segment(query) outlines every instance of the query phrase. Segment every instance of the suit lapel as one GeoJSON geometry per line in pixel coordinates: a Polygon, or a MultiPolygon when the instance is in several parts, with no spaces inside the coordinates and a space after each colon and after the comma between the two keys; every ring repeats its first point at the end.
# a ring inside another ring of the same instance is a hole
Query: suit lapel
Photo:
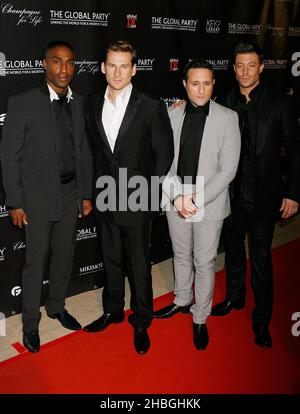
{"type": "Polygon", "coordinates": [[[215,140],[216,135],[217,123],[215,117],[215,103],[211,99],[209,109],[209,113],[206,119],[201,143],[197,175],[204,175],[201,173],[202,167],[206,166],[207,159],[209,159],[208,155],[215,146],[216,145],[215,140]]]}
{"type": "Polygon", "coordinates": [[[262,108],[270,108],[270,103],[265,93],[265,88],[261,91],[261,95],[260,97],[258,106],[256,110],[257,110],[257,118],[258,116],[257,123],[256,144],[256,155],[260,155],[259,154],[262,150],[264,146],[266,141],[265,138],[266,134],[263,133],[263,130],[266,126],[266,119],[265,112],[262,108]]]}
{"type": "Polygon", "coordinates": [[[185,105],[184,105],[178,109],[178,112],[176,116],[171,121],[172,127],[174,132],[173,137],[174,135],[174,163],[175,171],[177,171],[178,160],[180,148],[180,140],[182,128],[184,120],[185,112],[185,105]]]}
{"type": "Polygon", "coordinates": [[[142,97],[141,96],[137,91],[137,90],[133,88],[131,94],[125,113],[121,124],[119,130],[114,149],[114,152],[116,152],[125,134],[133,120],[136,114],[138,108],[142,101],[142,97]]]}
{"type": "Polygon", "coordinates": [[[98,127],[99,134],[102,139],[103,142],[111,153],[112,153],[111,148],[108,141],[104,128],[102,120],[102,114],[104,102],[104,95],[100,95],[95,98],[95,104],[94,108],[95,114],[94,112],[96,123],[98,127]]]}
{"type": "MultiPolygon", "coordinates": [[[[138,108],[142,101],[141,95],[133,88],[126,110],[121,124],[115,144],[114,151],[115,153],[118,148],[124,136],[136,114],[138,108]]],[[[110,152],[112,152],[105,132],[102,120],[102,114],[104,102],[104,95],[100,95],[96,97],[95,106],[95,117],[98,128],[99,133],[105,145],[106,145],[110,152]]]]}
{"type": "Polygon", "coordinates": [[[46,82],[41,85],[40,89],[41,93],[41,101],[40,106],[41,114],[44,124],[45,131],[47,131],[46,135],[51,143],[51,147],[55,153],[56,149],[56,145],[55,138],[56,133],[55,128],[55,120],[53,111],[51,107],[51,104],[49,90],[46,82]]]}
{"type": "Polygon", "coordinates": [[[68,104],[70,106],[72,121],[72,128],[74,143],[75,150],[77,153],[79,152],[80,142],[81,137],[79,135],[80,128],[79,127],[79,121],[80,117],[78,113],[79,109],[78,106],[78,102],[75,95],[73,93],[72,97],[73,97],[68,104]]]}

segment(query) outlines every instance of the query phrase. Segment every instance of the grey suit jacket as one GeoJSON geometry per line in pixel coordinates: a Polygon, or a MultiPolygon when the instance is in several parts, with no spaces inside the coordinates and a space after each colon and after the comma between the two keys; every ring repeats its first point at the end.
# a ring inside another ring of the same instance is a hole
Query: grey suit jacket
{"type": "MultiPolygon", "coordinates": [[[[201,144],[197,175],[198,177],[196,189],[197,193],[194,199],[196,204],[199,208],[198,215],[203,216],[208,220],[214,221],[223,219],[230,214],[230,204],[228,188],[236,173],[240,154],[240,134],[237,113],[211,100],[209,112],[205,125],[201,144]]],[[[185,104],[179,108],[173,108],[169,109],[169,114],[173,131],[174,139],[174,149],[175,155],[174,160],[166,178],[163,183],[163,190],[162,207],[165,209],[172,209],[172,201],[176,196],[187,192],[176,173],[180,146],[180,137],[185,115],[185,104]]]]}
{"type": "MultiPolygon", "coordinates": [[[[45,83],[41,88],[35,88],[21,94],[13,96],[9,99],[7,115],[4,125],[0,149],[3,177],[3,183],[6,194],[6,205],[12,208],[23,208],[28,216],[43,220],[56,221],[61,219],[63,213],[62,194],[55,144],[55,131],[48,89],[45,83]]],[[[73,94],[73,98],[70,103],[72,117],[77,186],[79,206],[82,210],[82,199],[92,199],[92,159],[86,135],[81,98],[78,94],[73,94]]]]}

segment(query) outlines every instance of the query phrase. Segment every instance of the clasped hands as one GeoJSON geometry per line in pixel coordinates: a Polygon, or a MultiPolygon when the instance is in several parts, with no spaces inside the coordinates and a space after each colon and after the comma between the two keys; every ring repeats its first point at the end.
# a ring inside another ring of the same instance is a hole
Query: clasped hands
{"type": "Polygon", "coordinates": [[[181,196],[176,198],[174,202],[174,205],[177,211],[179,216],[183,218],[188,218],[194,215],[198,210],[197,206],[194,204],[193,197],[197,194],[195,193],[191,193],[193,194],[183,195],[181,196]]]}

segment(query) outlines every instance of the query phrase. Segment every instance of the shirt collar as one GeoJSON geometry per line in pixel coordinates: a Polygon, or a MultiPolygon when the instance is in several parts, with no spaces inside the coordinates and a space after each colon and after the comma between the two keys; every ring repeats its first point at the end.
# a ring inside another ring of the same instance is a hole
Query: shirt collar
{"type": "MultiPolygon", "coordinates": [[[[59,100],[59,96],[58,95],[51,86],[47,83],[48,88],[50,95],[50,101],[52,102],[54,100],[59,100]]],[[[73,94],[71,89],[68,85],[67,96],[67,102],[69,103],[73,98],[73,94]]]]}
{"type": "MultiPolygon", "coordinates": [[[[116,100],[116,104],[120,102],[124,102],[124,101],[128,100],[131,94],[133,86],[132,83],[129,83],[122,91],[121,93],[117,95],[116,100]]],[[[104,97],[105,100],[111,103],[110,99],[109,98],[109,86],[107,86],[104,97]]]]}
{"type": "Polygon", "coordinates": [[[207,103],[202,106],[195,106],[189,101],[188,100],[185,108],[185,112],[192,114],[194,114],[198,113],[203,115],[208,116],[209,112],[210,104],[210,99],[207,103]]]}
{"type": "MultiPolygon", "coordinates": [[[[260,94],[262,90],[263,86],[262,82],[260,82],[256,87],[251,90],[249,94],[250,99],[249,103],[250,102],[257,98],[259,99],[260,94]]],[[[246,104],[247,102],[246,96],[241,93],[239,88],[238,87],[238,92],[240,101],[246,104]]]]}

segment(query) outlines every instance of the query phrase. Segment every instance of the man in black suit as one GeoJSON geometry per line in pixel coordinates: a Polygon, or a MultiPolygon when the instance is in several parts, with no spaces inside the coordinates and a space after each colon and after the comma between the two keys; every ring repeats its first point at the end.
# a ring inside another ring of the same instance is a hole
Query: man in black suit
{"type": "Polygon", "coordinates": [[[259,79],[263,68],[261,50],[255,45],[240,42],[234,50],[234,68],[238,84],[232,89],[227,97],[225,105],[238,112],[242,141],[241,157],[237,174],[231,186],[232,215],[224,221],[223,236],[225,251],[225,263],[227,278],[227,293],[225,301],[214,306],[211,315],[222,316],[227,314],[233,309],[243,309],[245,301],[246,256],[244,243],[246,232],[249,232],[249,249],[251,265],[251,279],[255,300],[255,306],[252,316],[256,344],[269,349],[272,345],[272,338],[269,331],[273,304],[273,284],[271,247],[275,223],[280,214],[285,219],[290,217],[298,211],[300,196],[300,140],[296,117],[288,97],[275,94],[259,79]],[[284,146],[286,153],[286,183],[283,178],[281,150],[284,146]]]}
{"type": "MultiPolygon", "coordinates": [[[[105,286],[103,292],[103,307],[104,313],[101,317],[83,329],[88,332],[100,332],[112,323],[118,323],[124,321],[124,273],[123,250],[126,254],[128,274],[131,291],[131,308],[133,312],[128,318],[134,329],[134,342],[136,351],[140,354],[146,353],[150,345],[147,329],[151,324],[153,309],[153,299],[149,253],[151,222],[156,213],[149,208],[151,191],[150,182],[153,176],[160,177],[167,173],[173,158],[172,132],[164,103],[152,99],[134,89],[130,81],[136,72],[135,58],[136,54],[134,47],[126,41],[117,41],[110,45],[106,52],[105,58],[101,65],[101,70],[105,74],[108,85],[105,92],[93,97],[87,111],[87,122],[96,161],[97,187],[101,187],[100,181],[106,176],[115,183],[116,193],[113,185],[107,191],[100,188],[96,194],[96,215],[101,236],[104,264],[106,272],[105,286]],[[135,188],[130,188],[129,181],[142,179],[145,185],[142,190],[142,198],[148,198],[145,208],[130,205],[135,188]],[[109,197],[115,197],[115,202],[106,208],[104,193],[109,197]]],[[[160,205],[156,203],[158,211],[160,205]]]]}
{"type": "Polygon", "coordinates": [[[42,281],[49,261],[49,295],[45,305],[48,316],[57,319],[65,328],[73,330],[81,329],[80,324],[65,309],[65,295],[72,269],[74,252],[77,217],[88,214],[91,210],[92,186],[91,155],[86,137],[81,99],[71,91],[69,86],[75,71],[75,53],[70,45],[62,41],[56,41],[49,44],[45,51],[43,62],[47,81],[39,88],[35,88],[10,98],[1,143],[1,156],[3,175],[3,182],[6,194],[6,204],[10,209],[10,214],[14,224],[21,228],[25,224],[26,255],[22,281],[22,306],[23,338],[24,346],[33,353],[40,350],[40,341],[38,329],[40,318],[40,305],[42,281]]]}

